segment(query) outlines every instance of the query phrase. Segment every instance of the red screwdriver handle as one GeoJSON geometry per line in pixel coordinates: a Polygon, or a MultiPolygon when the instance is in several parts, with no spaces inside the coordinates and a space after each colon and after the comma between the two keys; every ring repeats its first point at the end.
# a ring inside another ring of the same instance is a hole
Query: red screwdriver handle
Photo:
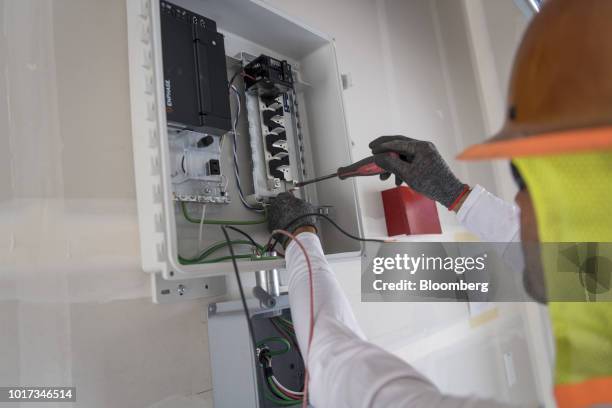
{"type": "MultiPolygon", "coordinates": [[[[377,175],[387,172],[377,165],[374,161],[374,157],[370,156],[352,164],[344,167],[339,168],[337,174],[338,178],[342,180],[351,177],[368,176],[377,175]]],[[[399,157],[398,153],[390,152],[385,154],[387,154],[393,157],[399,157]]]]}

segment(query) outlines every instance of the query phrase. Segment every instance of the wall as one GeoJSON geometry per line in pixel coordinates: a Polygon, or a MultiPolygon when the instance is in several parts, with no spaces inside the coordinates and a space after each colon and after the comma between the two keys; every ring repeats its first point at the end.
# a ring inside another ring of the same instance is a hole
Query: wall
{"type": "Polygon", "coordinates": [[[128,86],[125,5],[123,0],[93,1],[44,0],[24,1],[0,0],[0,209],[0,385],[73,385],[78,388],[77,407],[130,407],[151,406],[174,396],[188,404],[209,400],[211,386],[203,301],[161,306],[151,304],[149,281],[140,266],[132,158],[128,86]]]}
{"type": "MultiPolygon", "coordinates": [[[[474,68],[478,78],[477,87],[481,103],[484,122],[484,128],[488,134],[494,134],[502,127],[506,114],[505,104],[512,60],[522,34],[526,27],[527,18],[513,2],[502,0],[483,1],[479,0],[464,0],[465,17],[467,22],[474,68]]],[[[507,200],[513,200],[516,190],[508,169],[507,160],[497,160],[494,164],[494,177],[499,188],[498,195],[507,200]]]]}
{"type": "MultiPolygon", "coordinates": [[[[127,71],[127,53],[124,0],[65,0],[0,0],[0,68],[4,74],[0,84],[0,187],[0,360],[0,384],[39,384],[76,385],[80,392],[76,406],[179,406],[210,406],[211,385],[206,330],[205,301],[160,306],[150,303],[148,279],[140,270],[131,152],[127,71]]],[[[493,189],[498,186],[486,166],[461,165],[451,159],[459,149],[483,136],[482,98],[473,91],[476,80],[468,41],[456,1],[352,0],[318,1],[274,0],[270,3],[335,37],[341,71],[351,75],[353,86],[344,92],[354,157],[369,155],[367,144],[374,136],[399,133],[434,140],[457,173],[470,182],[479,181],[493,189]]],[[[518,308],[499,306],[495,322],[472,330],[467,305],[360,304],[359,261],[346,261],[334,267],[367,334],[376,342],[419,366],[445,391],[512,397],[512,390],[499,375],[503,350],[515,350],[521,362],[530,352],[525,350],[524,323],[518,308]],[[468,365],[475,375],[456,382],[468,365]],[[476,346],[488,351],[462,357],[476,346]],[[441,371],[441,359],[449,360],[441,371]]],[[[386,235],[378,192],[385,187],[373,179],[358,183],[368,235],[386,235]]],[[[459,228],[451,215],[441,211],[450,239],[459,228]]],[[[529,381],[529,366],[517,363],[529,381]]],[[[229,279],[231,294],[235,296],[234,281],[229,279]]]]}

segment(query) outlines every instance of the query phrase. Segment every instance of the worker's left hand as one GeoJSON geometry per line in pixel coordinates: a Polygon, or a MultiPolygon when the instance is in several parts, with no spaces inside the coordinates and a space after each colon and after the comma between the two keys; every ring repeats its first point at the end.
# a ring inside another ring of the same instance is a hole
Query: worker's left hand
{"type": "Polygon", "coordinates": [[[285,192],[279,194],[271,203],[268,209],[268,229],[271,231],[279,229],[287,230],[289,232],[294,232],[298,227],[310,226],[317,230],[318,221],[316,216],[307,214],[312,214],[317,212],[315,207],[311,204],[294,196],[290,193],[285,192]]]}

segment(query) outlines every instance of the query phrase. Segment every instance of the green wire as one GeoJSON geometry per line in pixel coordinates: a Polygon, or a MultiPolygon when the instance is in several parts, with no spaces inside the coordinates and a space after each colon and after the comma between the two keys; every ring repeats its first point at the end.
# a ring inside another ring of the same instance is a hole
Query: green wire
{"type": "MultiPolygon", "coordinates": [[[[224,262],[233,258],[231,255],[210,259],[201,260],[197,262],[193,262],[183,263],[188,265],[195,264],[204,264],[224,262]]],[[[253,255],[247,254],[240,255],[236,255],[234,259],[249,259],[252,261],[262,261],[275,260],[279,257],[258,257],[253,255]]]]}
{"type": "MultiPolygon", "coordinates": [[[[279,405],[282,405],[287,406],[300,404],[303,400],[296,400],[288,397],[283,394],[269,376],[267,379],[268,383],[272,389],[277,394],[276,398],[281,398],[281,400],[279,400],[273,401],[279,405]]],[[[272,398],[268,399],[272,400],[272,398]]]]}
{"type": "MultiPolygon", "coordinates": [[[[206,258],[218,250],[228,245],[225,241],[221,242],[222,241],[215,243],[208,247],[203,250],[200,254],[196,256],[191,258],[187,258],[179,256],[179,260],[183,263],[195,263],[206,258]]],[[[232,241],[232,245],[239,245],[243,244],[243,241],[232,241]]],[[[245,241],[248,245],[252,245],[249,241],[245,241]]]]}
{"type": "MultiPolygon", "coordinates": [[[[205,259],[194,262],[185,262],[181,259],[181,263],[187,265],[197,264],[201,264],[218,263],[233,259],[231,255],[227,255],[229,256],[224,256],[216,258],[209,259],[205,259]]],[[[235,259],[247,259],[252,257],[252,255],[246,254],[243,255],[237,255],[236,254],[235,259]]]]}
{"type": "Polygon", "coordinates": [[[264,391],[264,396],[270,401],[277,405],[284,406],[292,406],[301,404],[303,402],[300,400],[295,400],[287,401],[289,400],[278,399],[278,397],[274,397],[266,388],[264,391]]]}
{"type": "MultiPolygon", "coordinates": [[[[183,264],[199,263],[201,261],[207,258],[212,254],[217,251],[223,248],[228,246],[227,241],[219,241],[214,243],[208,247],[203,250],[201,254],[192,258],[186,258],[179,256],[179,261],[183,264]]],[[[252,247],[253,245],[250,241],[244,240],[235,240],[231,241],[232,245],[248,245],[252,247]]],[[[258,244],[258,249],[263,252],[263,247],[258,244]]]]}
{"type": "Polygon", "coordinates": [[[210,220],[204,219],[203,222],[199,219],[194,218],[190,216],[187,210],[186,203],[181,200],[180,204],[183,216],[188,221],[192,223],[198,224],[202,223],[208,225],[254,225],[263,224],[267,223],[268,218],[267,215],[267,209],[264,213],[264,218],[257,220],[245,220],[241,221],[233,220],[210,220]]]}
{"type": "MultiPolygon", "coordinates": [[[[266,223],[268,218],[267,207],[264,207],[265,214],[263,219],[257,220],[242,221],[228,220],[202,220],[191,217],[187,210],[186,202],[180,202],[180,205],[184,218],[189,222],[197,224],[218,225],[256,225],[266,223]]],[[[211,259],[207,259],[211,254],[229,245],[226,241],[220,241],[205,249],[199,256],[191,258],[186,258],[179,256],[179,262],[182,264],[205,264],[221,262],[232,259],[232,256],[227,256],[211,259]]],[[[250,258],[252,261],[269,260],[277,259],[277,257],[259,257],[249,254],[245,254],[243,255],[236,255],[235,259],[246,259],[250,258]]],[[[232,244],[251,244],[249,241],[232,241],[232,244]]],[[[259,245],[257,247],[258,251],[263,251],[263,247],[259,245]]]]}
{"type": "Polygon", "coordinates": [[[292,334],[295,332],[292,324],[285,320],[284,319],[276,318],[276,322],[282,327],[290,333],[292,334]]]}
{"type": "Polygon", "coordinates": [[[290,331],[284,326],[278,322],[277,318],[273,318],[272,317],[271,322],[277,331],[285,338],[290,341],[294,348],[297,352],[301,359],[301,353],[297,344],[297,340],[295,338],[295,333],[294,331],[290,331]]]}
{"type": "MultiPolygon", "coordinates": [[[[270,401],[277,405],[284,406],[292,406],[297,405],[302,403],[302,400],[295,400],[288,397],[283,394],[272,380],[271,377],[266,378],[268,383],[274,394],[270,393],[267,388],[264,388],[264,396],[270,401]]],[[[275,355],[285,353],[290,350],[290,343],[286,339],[279,337],[271,337],[262,340],[258,342],[257,346],[259,347],[263,345],[267,342],[273,342],[271,341],[281,342],[287,346],[285,350],[273,352],[270,352],[271,355],[275,355]]]]}
{"type": "Polygon", "coordinates": [[[267,380],[270,387],[273,391],[273,392],[277,397],[282,399],[286,401],[295,401],[282,393],[275,384],[269,376],[267,380]]]}
{"type": "Polygon", "coordinates": [[[285,348],[280,350],[270,351],[270,356],[274,356],[279,355],[286,353],[291,350],[291,345],[288,340],[285,339],[281,337],[269,337],[262,340],[261,340],[257,343],[257,347],[262,347],[260,346],[266,345],[266,343],[276,342],[284,344],[285,348]]]}
{"type": "Polygon", "coordinates": [[[278,319],[283,322],[288,326],[292,328],[293,328],[293,324],[292,321],[290,321],[284,318],[279,316],[278,319]]]}
{"type": "MultiPolygon", "coordinates": [[[[219,241],[204,249],[200,255],[192,258],[186,258],[179,255],[179,262],[184,265],[201,264],[205,264],[221,262],[232,259],[231,255],[210,259],[206,259],[215,252],[223,248],[228,246],[227,241],[219,241]]],[[[262,261],[279,259],[278,257],[262,256],[256,256],[252,254],[242,254],[240,255],[236,255],[236,259],[249,259],[252,261],[262,261]]],[[[235,240],[231,241],[232,245],[248,245],[252,246],[252,242],[245,240],[235,240]]],[[[263,251],[263,247],[258,244],[258,250],[263,251]]]]}

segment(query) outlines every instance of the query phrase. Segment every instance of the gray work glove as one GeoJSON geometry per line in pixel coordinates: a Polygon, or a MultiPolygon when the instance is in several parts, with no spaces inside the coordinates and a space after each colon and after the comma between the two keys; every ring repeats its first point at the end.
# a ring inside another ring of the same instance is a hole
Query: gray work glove
{"type": "MultiPolygon", "coordinates": [[[[396,185],[400,186],[403,181],[412,189],[440,203],[448,208],[452,205],[464,190],[465,185],[457,179],[439,153],[433,143],[409,138],[404,136],[383,136],[372,141],[369,145],[373,152],[376,164],[396,177],[396,185]],[[386,152],[397,152],[401,157],[390,157],[386,152]]],[[[382,180],[388,178],[391,174],[381,175],[382,180]]]]}
{"type": "MultiPolygon", "coordinates": [[[[311,226],[318,230],[318,220],[316,216],[312,216],[303,217],[292,223],[293,220],[303,215],[311,213],[317,213],[316,208],[311,204],[292,195],[291,193],[283,192],[278,195],[271,203],[268,209],[268,228],[270,232],[277,229],[286,229],[291,233],[299,227],[306,226],[311,226]]],[[[279,241],[284,247],[288,239],[283,235],[279,237],[279,241]]]]}

